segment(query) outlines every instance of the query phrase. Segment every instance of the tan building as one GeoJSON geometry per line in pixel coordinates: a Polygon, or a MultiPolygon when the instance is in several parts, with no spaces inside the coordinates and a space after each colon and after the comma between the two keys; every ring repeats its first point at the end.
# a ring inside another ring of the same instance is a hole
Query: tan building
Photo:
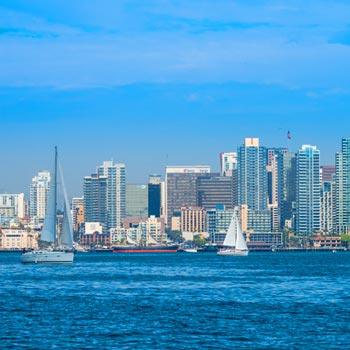
{"type": "Polygon", "coordinates": [[[241,205],[240,209],[241,223],[241,227],[243,232],[247,232],[248,224],[248,206],[246,204],[242,204],[244,205],[241,205]]]}
{"type": "Polygon", "coordinates": [[[318,235],[313,237],[310,239],[314,242],[313,243],[314,248],[321,249],[326,249],[339,248],[341,245],[341,237],[339,236],[324,236],[318,235]]]}
{"type": "Polygon", "coordinates": [[[13,250],[28,248],[38,248],[38,233],[29,232],[29,234],[26,230],[20,229],[11,228],[9,229],[2,229],[0,235],[0,249],[13,250]]]}
{"type": "Polygon", "coordinates": [[[181,231],[183,232],[200,233],[205,232],[207,231],[206,226],[206,211],[204,208],[200,207],[184,207],[182,208],[181,209],[181,231]]]}
{"type": "Polygon", "coordinates": [[[174,231],[180,231],[181,229],[181,218],[177,216],[175,216],[171,218],[171,230],[174,231]]]}

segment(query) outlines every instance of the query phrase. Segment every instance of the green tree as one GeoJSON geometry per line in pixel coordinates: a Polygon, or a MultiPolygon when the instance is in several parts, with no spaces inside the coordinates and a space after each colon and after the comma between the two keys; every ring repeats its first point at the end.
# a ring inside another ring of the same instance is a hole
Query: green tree
{"type": "Polygon", "coordinates": [[[205,238],[204,238],[200,235],[195,235],[194,238],[194,242],[195,246],[204,246],[207,242],[205,238]]]}
{"type": "Polygon", "coordinates": [[[166,232],[168,237],[171,241],[178,242],[182,242],[183,240],[182,234],[181,231],[177,231],[167,230],[166,232]]]}
{"type": "Polygon", "coordinates": [[[350,235],[344,234],[342,234],[341,237],[341,242],[344,247],[348,248],[350,240],[350,235]]]}

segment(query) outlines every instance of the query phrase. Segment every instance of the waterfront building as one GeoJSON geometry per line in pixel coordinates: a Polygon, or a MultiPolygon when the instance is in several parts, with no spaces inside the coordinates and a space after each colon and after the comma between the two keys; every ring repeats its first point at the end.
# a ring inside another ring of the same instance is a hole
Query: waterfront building
{"type": "Polygon", "coordinates": [[[163,218],[158,218],[154,216],[150,216],[149,218],[140,219],[136,218],[127,218],[123,219],[123,228],[127,231],[123,231],[113,230],[112,241],[118,240],[120,241],[121,237],[128,242],[134,244],[164,244],[167,240],[167,236],[165,232],[165,222],[163,218]],[[126,234],[125,238],[119,234],[126,234]]]}
{"type": "Polygon", "coordinates": [[[99,176],[96,174],[91,174],[93,175],[84,177],[83,189],[84,193],[84,222],[95,222],[100,223],[103,227],[106,232],[108,227],[107,216],[107,178],[104,176],[99,176]]]}
{"type": "Polygon", "coordinates": [[[321,230],[320,215],[321,204],[320,201],[321,192],[320,173],[320,152],[315,146],[303,145],[301,149],[298,151],[297,158],[297,233],[299,236],[306,235],[311,235],[321,230]]]}
{"type": "Polygon", "coordinates": [[[185,207],[181,208],[181,232],[184,233],[201,233],[206,232],[207,229],[206,224],[206,210],[202,207],[185,207]]]}
{"type": "Polygon", "coordinates": [[[126,217],[131,218],[139,218],[139,219],[148,217],[148,186],[143,184],[126,184],[126,217]]]}
{"type": "Polygon", "coordinates": [[[22,193],[20,194],[0,194],[0,225],[8,225],[12,221],[19,221],[17,220],[25,218],[25,203],[24,194],[22,193]]]}
{"type": "Polygon", "coordinates": [[[165,232],[165,222],[163,218],[158,218],[152,215],[147,219],[140,222],[140,226],[142,233],[143,240],[147,243],[151,243],[155,242],[159,244],[163,244],[164,243],[168,240],[167,236],[165,232]]]}
{"type": "Polygon", "coordinates": [[[247,232],[245,235],[245,238],[249,249],[254,250],[269,250],[274,247],[278,247],[282,246],[283,242],[283,236],[281,232],[256,233],[247,232]]]}
{"type": "MultiPolygon", "coordinates": [[[[272,216],[275,212],[272,210],[249,210],[248,208],[247,224],[247,228],[246,232],[261,233],[267,233],[272,232],[271,227],[271,222],[272,216]]],[[[274,232],[275,232],[279,231],[276,228],[274,232]]]]}
{"type": "Polygon", "coordinates": [[[164,203],[162,203],[162,198],[163,198],[162,194],[164,191],[164,182],[161,181],[161,176],[159,175],[150,175],[149,177],[148,190],[148,217],[152,216],[153,215],[156,217],[161,217],[164,206],[164,203]]]}
{"type": "Polygon", "coordinates": [[[335,209],[336,213],[335,222],[335,230],[339,235],[344,234],[350,234],[350,138],[343,138],[342,140],[341,151],[336,153],[336,177],[335,190],[336,194],[335,209]]]}
{"type": "Polygon", "coordinates": [[[333,249],[340,248],[341,246],[341,237],[339,236],[324,236],[318,235],[310,238],[313,243],[313,247],[317,249],[333,249]]]}
{"type": "Polygon", "coordinates": [[[266,167],[267,165],[267,153],[265,147],[260,146],[258,138],[246,138],[244,144],[238,148],[238,202],[239,206],[247,205],[248,215],[247,230],[259,232],[265,227],[266,219],[270,220],[268,231],[264,230],[263,232],[268,232],[271,230],[271,215],[268,209],[268,198],[267,175],[266,167]]]}
{"type": "Polygon", "coordinates": [[[83,234],[80,238],[80,243],[82,246],[89,247],[108,247],[110,244],[110,236],[108,233],[104,233],[96,232],[96,231],[92,233],[87,233],[83,234]]]}
{"type": "Polygon", "coordinates": [[[49,191],[51,177],[50,176],[50,172],[46,171],[38,172],[38,175],[33,178],[30,188],[30,218],[34,221],[43,222],[45,217],[46,212],[48,195],[49,191]]]}
{"type": "Polygon", "coordinates": [[[231,209],[239,203],[234,203],[234,185],[233,176],[217,176],[213,175],[212,177],[198,177],[196,187],[197,185],[197,205],[206,209],[214,209],[218,205],[225,205],[226,208],[231,209]]]}
{"type": "Polygon", "coordinates": [[[292,227],[294,227],[295,221],[294,209],[296,205],[296,192],[297,176],[296,168],[297,170],[296,154],[291,152],[284,152],[279,154],[278,159],[278,198],[280,216],[281,228],[285,228],[287,224],[292,227]]]}
{"type": "Polygon", "coordinates": [[[211,242],[214,244],[221,244],[224,242],[234,211],[233,209],[227,209],[222,205],[218,205],[215,209],[207,210],[207,231],[210,237],[211,242]]]}
{"type": "Polygon", "coordinates": [[[174,216],[181,216],[181,207],[192,206],[197,206],[197,179],[200,177],[211,176],[209,166],[166,166],[166,221],[169,228],[171,224],[171,218],[174,216]]]}
{"type": "Polygon", "coordinates": [[[28,232],[27,230],[15,228],[10,228],[6,229],[2,229],[0,236],[0,249],[9,250],[18,250],[25,249],[29,248],[34,249],[38,248],[38,233],[28,232]]]}
{"type": "Polygon", "coordinates": [[[124,164],[115,164],[111,161],[104,161],[102,166],[97,167],[97,175],[100,177],[106,177],[107,181],[107,225],[108,229],[115,227],[118,227],[122,225],[122,219],[126,217],[126,169],[124,164]]]}
{"type": "Polygon", "coordinates": [[[226,176],[231,177],[233,172],[233,171],[237,169],[237,161],[238,163],[237,156],[237,152],[223,152],[225,153],[220,153],[221,176],[226,176]]]}

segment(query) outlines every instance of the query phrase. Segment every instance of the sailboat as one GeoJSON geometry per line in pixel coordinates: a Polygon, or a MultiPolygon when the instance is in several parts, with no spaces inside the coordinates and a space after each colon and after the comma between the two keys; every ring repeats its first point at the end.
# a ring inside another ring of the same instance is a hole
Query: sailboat
{"type": "Polygon", "coordinates": [[[249,252],[239,221],[237,210],[235,210],[232,217],[229,228],[228,230],[223,244],[224,248],[218,251],[218,255],[244,256],[247,256],[249,252]]]}
{"type": "Polygon", "coordinates": [[[51,180],[48,201],[47,210],[41,235],[41,241],[49,244],[49,248],[28,251],[23,253],[21,257],[21,263],[72,263],[74,258],[73,247],[73,235],[72,226],[70,218],[69,202],[64,183],[62,170],[58,160],[57,151],[57,147],[55,147],[55,160],[54,169],[51,180]],[[63,191],[64,207],[64,214],[63,223],[61,229],[58,229],[57,216],[57,179],[59,175],[63,191]]]}

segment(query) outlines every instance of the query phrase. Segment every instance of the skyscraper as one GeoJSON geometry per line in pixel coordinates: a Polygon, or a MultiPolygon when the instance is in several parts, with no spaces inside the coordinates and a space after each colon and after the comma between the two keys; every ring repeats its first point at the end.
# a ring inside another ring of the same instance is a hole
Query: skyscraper
{"type": "Polygon", "coordinates": [[[140,218],[138,219],[148,218],[148,189],[147,185],[143,184],[126,184],[126,217],[129,218],[140,218]]]}
{"type": "Polygon", "coordinates": [[[296,185],[297,181],[296,174],[296,154],[291,152],[279,154],[278,161],[278,197],[281,226],[281,228],[288,226],[294,227],[294,222],[293,211],[295,207],[296,199],[296,185]],[[287,222],[290,225],[286,225],[287,222]]]}
{"type": "Polygon", "coordinates": [[[93,175],[84,177],[83,189],[84,193],[84,219],[85,223],[88,222],[100,223],[102,226],[104,231],[107,231],[108,227],[107,216],[107,178],[104,176],[99,176],[96,174],[91,174],[93,175]]]}
{"type": "Polygon", "coordinates": [[[321,187],[320,178],[320,152],[315,146],[303,145],[301,149],[298,151],[297,158],[297,227],[296,227],[298,235],[310,235],[320,230],[320,204],[321,187]]]}
{"type": "Polygon", "coordinates": [[[181,216],[181,208],[189,206],[193,207],[197,205],[197,181],[198,177],[211,176],[209,166],[166,166],[166,214],[168,227],[170,227],[172,216],[181,216]]]}
{"type": "Polygon", "coordinates": [[[33,178],[30,188],[30,215],[31,219],[37,220],[43,222],[46,212],[48,195],[49,191],[51,177],[50,179],[50,172],[46,171],[38,172],[38,175],[33,178]]]}
{"type": "Polygon", "coordinates": [[[244,145],[238,148],[238,164],[239,180],[238,195],[239,205],[248,204],[248,209],[255,210],[267,210],[267,176],[266,167],[267,163],[266,154],[266,148],[259,145],[259,138],[246,138],[244,145]]]}
{"type": "Polygon", "coordinates": [[[103,176],[107,178],[107,215],[108,229],[122,226],[122,219],[126,217],[126,170],[124,164],[115,164],[114,166],[112,161],[105,161],[102,166],[97,167],[97,176],[103,176]]]}
{"type": "Polygon", "coordinates": [[[152,215],[158,218],[162,215],[162,192],[163,184],[160,179],[162,177],[159,175],[150,175],[149,177],[148,190],[148,217],[152,216],[152,215]]]}
{"type": "MultiPolygon", "coordinates": [[[[267,173],[266,169],[267,163],[267,155],[266,148],[259,145],[259,138],[246,138],[244,144],[238,148],[238,202],[240,206],[246,205],[248,210],[248,225],[247,229],[256,232],[271,232],[271,221],[270,212],[268,208],[267,173]]],[[[246,222],[241,225],[245,226],[246,222]]]]}
{"type": "Polygon", "coordinates": [[[336,212],[335,229],[338,234],[350,234],[350,138],[342,138],[342,147],[340,152],[336,153],[336,185],[335,183],[336,191],[336,196],[335,207],[336,212]]]}
{"type": "Polygon", "coordinates": [[[232,209],[238,203],[234,203],[233,188],[233,176],[217,176],[216,177],[214,173],[212,177],[198,177],[197,182],[197,202],[199,207],[203,207],[207,209],[214,209],[218,205],[224,205],[228,209],[232,209]]]}

